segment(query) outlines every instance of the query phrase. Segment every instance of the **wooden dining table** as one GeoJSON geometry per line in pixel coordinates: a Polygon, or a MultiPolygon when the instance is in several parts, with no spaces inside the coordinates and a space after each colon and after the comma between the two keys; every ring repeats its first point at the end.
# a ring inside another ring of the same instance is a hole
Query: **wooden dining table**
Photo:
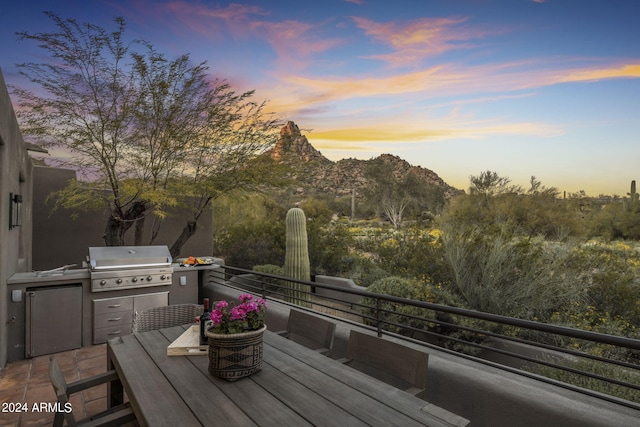
{"type": "Polygon", "coordinates": [[[107,365],[118,373],[119,381],[109,384],[108,405],[114,405],[128,399],[141,426],[196,426],[211,425],[234,426],[341,426],[380,425],[448,427],[465,425],[468,421],[432,404],[269,331],[264,333],[263,360],[262,370],[248,377],[231,382],[208,374],[208,359],[207,355],[167,356],[167,347],[190,326],[176,327],[127,335],[109,340],[107,348],[107,365]]]}

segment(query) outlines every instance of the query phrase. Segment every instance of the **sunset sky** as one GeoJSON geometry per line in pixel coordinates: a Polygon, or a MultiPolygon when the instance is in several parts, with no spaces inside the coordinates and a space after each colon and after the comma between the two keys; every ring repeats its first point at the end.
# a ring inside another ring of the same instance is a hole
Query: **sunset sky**
{"type": "Polygon", "coordinates": [[[350,157],[368,159],[384,153],[396,154],[413,164],[426,167],[457,188],[468,189],[469,177],[490,169],[525,187],[532,175],[562,191],[626,195],[632,179],[640,180],[640,0],[330,0],[312,2],[287,0],[225,2],[204,0],[166,1],[137,0],[75,1],[42,1],[22,0],[3,6],[0,16],[0,65],[7,83],[21,85],[14,64],[46,60],[34,43],[17,41],[15,31],[37,32],[54,30],[52,22],[41,12],[46,11],[113,29],[113,17],[124,16],[129,37],[144,38],[170,57],[189,52],[194,62],[207,61],[213,76],[227,79],[238,91],[252,89],[284,120],[293,120],[305,133],[310,142],[332,161],[350,157]]]}

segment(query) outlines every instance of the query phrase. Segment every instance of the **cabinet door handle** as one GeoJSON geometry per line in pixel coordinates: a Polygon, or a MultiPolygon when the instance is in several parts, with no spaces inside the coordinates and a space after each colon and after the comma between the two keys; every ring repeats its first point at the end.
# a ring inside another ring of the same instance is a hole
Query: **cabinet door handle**
{"type": "Polygon", "coordinates": [[[123,318],[120,317],[116,317],[118,318],[109,318],[108,321],[111,322],[115,321],[119,321],[123,318]]]}
{"type": "Polygon", "coordinates": [[[118,331],[110,332],[106,335],[116,335],[121,333],[121,332],[119,329],[118,331]]]}
{"type": "Polygon", "coordinates": [[[108,308],[117,308],[121,307],[122,304],[117,304],[113,305],[109,305],[108,308]]]}

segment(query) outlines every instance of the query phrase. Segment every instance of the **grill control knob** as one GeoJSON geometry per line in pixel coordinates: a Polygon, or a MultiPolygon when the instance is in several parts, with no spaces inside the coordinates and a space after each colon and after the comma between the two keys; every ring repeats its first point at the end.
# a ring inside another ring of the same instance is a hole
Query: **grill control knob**
{"type": "Polygon", "coordinates": [[[133,281],[131,282],[135,282],[134,283],[138,281],[138,278],[137,277],[133,277],[131,280],[133,281]]]}
{"type": "Polygon", "coordinates": [[[99,283],[101,286],[105,286],[107,283],[107,281],[103,279],[103,281],[102,279],[99,283]]]}
{"type": "Polygon", "coordinates": [[[162,274],[164,275],[161,275],[160,279],[162,280],[166,280],[168,277],[169,276],[162,274]]]}
{"type": "Polygon", "coordinates": [[[119,277],[116,281],[117,284],[121,284],[123,280],[120,278],[119,277]]]}
{"type": "Polygon", "coordinates": [[[146,280],[148,281],[152,281],[153,277],[152,279],[152,276],[147,276],[146,280]]]}

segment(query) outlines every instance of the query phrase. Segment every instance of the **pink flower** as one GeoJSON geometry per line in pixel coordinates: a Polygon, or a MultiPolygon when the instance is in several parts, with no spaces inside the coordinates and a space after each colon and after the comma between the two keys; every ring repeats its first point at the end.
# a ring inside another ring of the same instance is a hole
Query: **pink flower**
{"type": "Polygon", "coordinates": [[[221,322],[223,318],[223,312],[217,309],[212,312],[211,313],[211,318],[213,325],[219,325],[221,322]]]}
{"type": "Polygon", "coordinates": [[[266,302],[260,298],[255,298],[250,294],[242,294],[239,298],[239,302],[234,305],[225,301],[216,302],[215,308],[211,313],[212,326],[211,330],[216,333],[229,334],[240,333],[246,331],[251,331],[256,330],[264,326],[264,322],[266,311],[266,302]]]}
{"type": "Polygon", "coordinates": [[[237,306],[232,308],[230,316],[230,320],[241,320],[245,318],[246,316],[246,312],[242,306],[237,306]]]}
{"type": "Polygon", "coordinates": [[[248,302],[244,304],[244,305],[246,312],[259,311],[259,308],[257,303],[255,302],[248,302]]]}

